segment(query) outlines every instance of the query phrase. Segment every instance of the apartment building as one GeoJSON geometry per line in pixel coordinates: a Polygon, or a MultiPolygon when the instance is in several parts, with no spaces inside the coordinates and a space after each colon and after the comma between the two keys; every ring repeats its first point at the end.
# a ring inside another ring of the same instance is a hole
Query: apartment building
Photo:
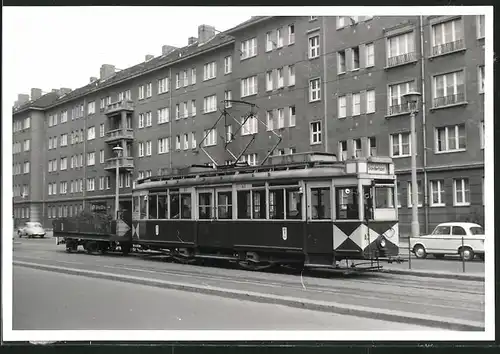
{"type": "Polygon", "coordinates": [[[116,164],[118,160],[121,208],[130,209],[131,188],[135,179],[194,164],[226,161],[232,158],[224,146],[237,155],[250,143],[242,158],[252,164],[260,163],[269,153],[282,154],[309,151],[335,152],[341,160],[354,156],[389,155],[395,159],[399,179],[398,200],[402,234],[410,230],[410,167],[409,108],[401,98],[409,89],[421,92],[424,98],[417,114],[417,154],[420,218],[423,231],[444,220],[483,220],[484,130],[484,19],[478,16],[413,17],[255,17],[219,35],[212,26],[200,25],[197,38],[189,37],[187,47],[163,46],[161,56],[147,55],[143,63],[117,72],[113,65],[103,65],[99,76],[83,88],[40,96],[14,109],[14,126],[22,124],[23,129],[14,130],[14,218],[22,222],[29,218],[49,224],[52,218],[73,215],[81,209],[113,211],[116,164]],[[15,146],[32,138],[30,154],[15,146]],[[112,149],[117,145],[124,150],[118,158],[112,149]],[[32,164],[26,173],[25,162],[32,164]]]}

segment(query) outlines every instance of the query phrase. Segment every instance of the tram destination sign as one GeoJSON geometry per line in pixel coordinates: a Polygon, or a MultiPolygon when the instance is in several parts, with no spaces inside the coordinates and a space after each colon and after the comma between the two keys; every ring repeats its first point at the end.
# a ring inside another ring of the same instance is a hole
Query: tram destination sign
{"type": "Polygon", "coordinates": [[[388,164],[382,163],[368,163],[367,166],[367,172],[370,174],[389,174],[389,171],[388,164]]]}

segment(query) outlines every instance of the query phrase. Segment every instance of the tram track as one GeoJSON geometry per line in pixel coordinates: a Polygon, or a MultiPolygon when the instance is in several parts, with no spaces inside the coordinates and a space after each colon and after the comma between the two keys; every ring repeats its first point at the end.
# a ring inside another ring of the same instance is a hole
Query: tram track
{"type": "Polygon", "coordinates": [[[464,282],[456,280],[430,280],[426,284],[422,284],[422,278],[383,274],[346,278],[337,276],[329,279],[267,272],[253,272],[231,269],[202,266],[183,265],[157,260],[144,266],[145,257],[90,256],[85,254],[68,254],[58,251],[46,252],[41,251],[38,255],[21,252],[14,253],[14,261],[31,262],[49,266],[69,267],[75,269],[112,272],[117,274],[185,282],[195,285],[214,286],[249,291],[255,291],[276,296],[286,296],[292,294],[297,297],[325,301],[335,301],[343,304],[373,306],[379,309],[398,311],[409,311],[416,313],[466,319],[473,321],[484,321],[484,284],[479,282],[464,282]]]}

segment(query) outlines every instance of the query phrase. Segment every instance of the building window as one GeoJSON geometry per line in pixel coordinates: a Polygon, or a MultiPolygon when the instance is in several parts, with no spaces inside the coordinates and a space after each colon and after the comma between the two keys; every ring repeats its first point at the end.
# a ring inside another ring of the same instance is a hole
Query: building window
{"type": "Polygon", "coordinates": [[[212,79],[216,77],[216,63],[215,61],[204,65],[204,81],[207,80],[212,79]]]}
{"type": "Polygon", "coordinates": [[[388,115],[394,115],[398,114],[407,113],[410,111],[410,106],[403,100],[403,95],[407,93],[415,90],[415,81],[401,83],[397,84],[389,85],[388,100],[388,104],[389,108],[388,111],[388,115]]]}
{"type": "Polygon", "coordinates": [[[368,145],[368,156],[375,156],[377,155],[377,151],[376,138],[374,137],[369,137],[367,147],[368,145]]]}
{"type": "Polygon", "coordinates": [[[152,154],[152,142],[150,141],[146,141],[146,156],[151,156],[152,154]]]}
{"type": "Polygon", "coordinates": [[[224,70],[225,74],[228,74],[232,72],[232,57],[230,56],[228,56],[224,58],[224,70]]]}
{"type": "Polygon", "coordinates": [[[339,29],[346,27],[346,20],[345,22],[346,17],[344,16],[337,16],[337,22],[336,20],[337,25],[336,28],[339,29]]]}
{"type": "Polygon", "coordinates": [[[146,117],[146,127],[148,127],[152,126],[152,113],[150,110],[148,113],[147,111],[145,115],[146,117]]]}
{"type": "Polygon", "coordinates": [[[197,144],[195,132],[191,132],[191,148],[194,149],[195,149],[197,144]]]}
{"type": "Polygon", "coordinates": [[[351,67],[351,71],[359,70],[360,66],[360,56],[359,47],[353,47],[355,48],[351,48],[351,60],[352,58],[351,67]]]}
{"type": "Polygon", "coordinates": [[[465,48],[464,41],[464,37],[461,19],[455,19],[453,20],[437,24],[432,26],[432,56],[440,55],[452,52],[458,50],[465,48]]]}
{"type": "Polygon", "coordinates": [[[139,86],[138,91],[138,98],[141,99],[139,100],[144,99],[144,85],[140,85],[142,86],[139,86]]]}
{"type": "Polygon", "coordinates": [[[288,65],[288,86],[294,86],[295,84],[295,67],[294,65],[290,65],[289,67],[288,65]]]}
{"type": "Polygon", "coordinates": [[[339,144],[339,160],[342,161],[346,161],[347,159],[348,148],[347,147],[347,141],[340,141],[339,144]]]}
{"type": "Polygon", "coordinates": [[[485,145],[485,125],[484,121],[481,121],[480,126],[480,143],[481,149],[484,149],[485,145]]]}
{"type": "Polygon", "coordinates": [[[352,96],[352,116],[356,116],[360,115],[361,101],[361,94],[359,93],[353,93],[352,96]]]}
{"type": "Polygon", "coordinates": [[[168,138],[162,138],[158,139],[158,154],[162,154],[170,152],[169,151],[169,149],[168,138]]]}
{"type": "Polygon", "coordinates": [[[295,42],[295,31],[294,24],[288,26],[288,45],[294,44],[295,42]]]}
{"type": "Polygon", "coordinates": [[[365,61],[366,59],[365,67],[373,67],[374,65],[375,58],[374,49],[374,43],[369,43],[365,45],[365,57],[366,55],[365,61]]]}
{"type": "Polygon", "coordinates": [[[311,102],[318,101],[322,98],[321,97],[320,78],[314,78],[316,79],[311,79],[309,82],[309,101],[311,102]]]}
{"type": "Polygon", "coordinates": [[[477,38],[480,39],[485,37],[485,15],[478,15],[477,18],[477,38]]]}
{"type": "Polygon", "coordinates": [[[415,37],[414,32],[410,32],[388,38],[387,43],[387,65],[390,67],[404,64],[410,62],[414,61],[416,59],[415,52],[415,43],[414,39],[415,37]]]}
{"type": "Polygon", "coordinates": [[[309,59],[313,59],[319,57],[320,44],[319,43],[319,35],[312,37],[309,38],[309,59]]]}
{"type": "Polygon", "coordinates": [[[241,43],[241,59],[245,59],[256,56],[257,54],[257,40],[256,38],[252,38],[241,43]]]}
{"type": "Polygon", "coordinates": [[[283,108],[279,108],[278,110],[277,108],[278,125],[277,129],[283,129],[285,127],[285,123],[284,110],[283,108]]]}
{"type": "Polygon", "coordinates": [[[164,93],[169,91],[169,85],[168,78],[163,78],[158,80],[158,94],[164,93]]]}
{"type": "Polygon", "coordinates": [[[152,96],[152,84],[151,82],[146,85],[146,97],[148,97],[148,98],[152,96]]]}
{"type": "Polygon", "coordinates": [[[478,67],[478,77],[479,89],[479,93],[484,93],[484,89],[485,71],[485,67],[486,66],[482,65],[478,67]]]}
{"type": "Polygon", "coordinates": [[[189,116],[188,109],[188,102],[186,101],[187,102],[183,102],[183,112],[182,116],[183,118],[187,118],[189,116]]]}
{"type": "Polygon", "coordinates": [[[322,142],[322,137],[321,122],[311,122],[310,125],[310,145],[319,144],[322,142]]]}
{"type": "Polygon", "coordinates": [[[276,32],[277,36],[277,48],[279,48],[283,47],[283,32],[282,28],[278,28],[276,32]]]}
{"type": "Polygon", "coordinates": [[[410,133],[400,133],[398,134],[394,134],[390,136],[391,143],[390,148],[391,146],[391,157],[407,157],[411,155],[410,133]]]}
{"type": "Polygon", "coordinates": [[[196,68],[192,68],[191,71],[191,83],[192,85],[196,84],[196,68]]]}
{"type": "Polygon", "coordinates": [[[88,103],[88,115],[95,114],[95,101],[93,101],[88,103]]]}
{"type": "Polygon", "coordinates": [[[87,136],[87,140],[91,140],[95,139],[95,127],[89,127],[88,130],[87,136]]]}
{"type": "Polygon", "coordinates": [[[470,205],[470,194],[469,179],[467,178],[461,178],[459,179],[455,179],[453,180],[454,184],[453,183],[454,189],[454,205],[457,206],[461,206],[470,205]]]}
{"type": "Polygon", "coordinates": [[[210,95],[212,96],[205,97],[204,100],[204,113],[216,112],[217,108],[216,95],[210,95]]]}
{"type": "Polygon", "coordinates": [[[465,124],[459,124],[459,125],[436,128],[436,152],[444,152],[461,151],[466,149],[466,139],[465,124]]]}
{"type": "Polygon", "coordinates": [[[104,137],[105,135],[105,126],[103,122],[101,125],[100,123],[99,130],[100,134],[99,132],[100,137],[104,137]]]}
{"type": "Polygon", "coordinates": [[[274,117],[273,112],[274,111],[270,110],[266,112],[267,127],[267,131],[271,131],[274,130],[274,117]]]}
{"type": "Polygon", "coordinates": [[[175,109],[175,118],[177,121],[180,117],[180,104],[176,104],[175,109]]]}
{"type": "Polygon", "coordinates": [[[184,70],[183,73],[183,86],[186,87],[189,85],[188,74],[188,70],[184,70]]]}
{"type": "Polygon", "coordinates": [[[67,170],[67,157],[63,157],[61,158],[60,159],[60,170],[67,170]]]}
{"type": "Polygon", "coordinates": [[[95,152],[89,152],[91,153],[87,153],[87,166],[91,166],[95,165],[95,152]]]}
{"type": "Polygon", "coordinates": [[[120,101],[120,102],[124,100],[124,92],[120,92],[118,96],[118,101],[120,101]]]}
{"type": "Polygon", "coordinates": [[[290,106],[289,109],[289,127],[294,127],[296,124],[296,110],[295,106],[290,106]]]}
{"type": "Polygon", "coordinates": [[[61,112],[61,123],[66,123],[68,119],[68,114],[67,110],[65,110],[61,112]]]}
{"type": "Polygon", "coordinates": [[[66,194],[67,192],[67,182],[60,182],[60,194],[66,194]]]}
{"type": "Polygon", "coordinates": [[[338,97],[338,118],[345,118],[347,115],[347,98],[344,94],[343,96],[338,97]]]}
{"type": "Polygon", "coordinates": [[[30,173],[30,162],[24,162],[24,166],[23,171],[25,174],[30,173]]]}
{"type": "Polygon", "coordinates": [[[283,88],[284,86],[284,75],[283,68],[278,68],[277,71],[277,76],[278,82],[277,87],[279,88],[283,88]]]}
{"type": "Polygon", "coordinates": [[[224,96],[225,104],[225,108],[229,108],[232,107],[232,102],[230,102],[232,99],[232,93],[229,89],[228,91],[225,91],[224,96]]]}
{"type": "Polygon", "coordinates": [[[272,34],[272,32],[267,32],[266,35],[266,52],[272,51],[273,47],[272,34]]]}
{"type": "MultiPolygon", "coordinates": [[[[30,140],[28,139],[26,140],[24,140],[24,151],[29,151],[30,149],[30,140]]],[[[65,134],[61,137],[66,136],[66,146],[67,144],[67,134],[65,134]]]]}
{"type": "Polygon", "coordinates": [[[376,90],[370,90],[366,91],[366,113],[374,113],[376,108],[376,103],[375,98],[376,100],[375,91],[376,90]]]}
{"type": "Polygon", "coordinates": [[[189,147],[189,136],[186,132],[184,135],[183,133],[183,150],[187,150],[189,147]]]}
{"type": "Polygon", "coordinates": [[[94,191],[95,189],[95,178],[87,178],[87,191],[94,191]]]}
{"type": "Polygon", "coordinates": [[[273,75],[272,71],[267,71],[266,74],[266,91],[272,91],[273,89],[273,75]]]}
{"type": "Polygon", "coordinates": [[[104,184],[105,178],[101,176],[100,178],[99,176],[99,190],[104,190],[104,184]]]}
{"type": "Polygon", "coordinates": [[[162,108],[157,110],[159,111],[157,112],[158,116],[158,124],[168,123],[169,121],[169,112],[168,108],[162,108]]]}
{"type": "Polygon", "coordinates": [[[138,145],[138,155],[139,157],[143,157],[144,155],[144,144],[143,142],[139,142],[138,145]]]}
{"type": "Polygon", "coordinates": [[[445,205],[444,198],[444,180],[431,180],[430,182],[431,202],[431,206],[443,206],[445,205]]]}
{"type": "MultiPolygon", "coordinates": [[[[417,198],[418,202],[417,206],[420,207],[422,207],[422,199],[423,189],[421,181],[417,181],[417,198]]],[[[410,182],[408,182],[407,186],[407,204],[410,209],[412,206],[412,183],[410,182]]]]}
{"type": "Polygon", "coordinates": [[[446,74],[434,76],[433,83],[433,108],[456,104],[465,101],[465,91],[464,74],[463,70],[458,71],[446,74]]]}
{"type": "Polygon", "coordinates": [[[253,76],[241,80],[241,98],[246,97],[252,95],[254,95],[258,93],[258,89],[257,76],[253,76]]]}
{"type": "Polygon", "coordinates": [[[258,119],[255,117],[250,117],[245,121],[244,122],[245,118],[242,118],[241,124],[242,124],[241,130],[241,134],[242,136],[256,134],[258,133],[258,119]]]}
{"type": "Polygon", "coordinates": [[[217,138],[216,131],[215,129],[211,129],[209,130],[205,130],[204,132],[204,136],[205,138],[203,143],[205,147],[217,145],[217,138]]]}
{"type": "Polygon", "coordinates": [[[191,115],[194,116],[196,115],[196,102],[195,100],[191,100],[191,115]]]}
{"type": "Polygon", "coordinates": [[[99,159],[101,164],[104,163],[105,157],[105,152],[104,150],[100,150],[99,155],[99,159]]]}
{"type": "Polygon", "coordinates": [[[338,74],[341,74],[346,72],[346,54],[345,50],[344,50],[337,52],[338,70],[338,74]]]}
{"type": "Polygon", "coordinates": [[[144,114],[142,113],[139,114],[138,124],[138,128],[144,128],[144,114]]]}
{"type": "Polygon", "coordinates": [[[353,139],[353,149],[355,158],[359,158],[362,157],[362,142],[360,138],[356,139],[353,139]]]}
{"type": "Polygon", "coordinates": [[[178,73],[176,73],[176,89],[179,89],[181,87],[180,74],[178,73]]]}
{"type": "Polygon", "coordinates": [[[176,135],[176,139],[175,148],[176,150],[180,150],[181,146],[181,140],[180,135],[176,135]]]}

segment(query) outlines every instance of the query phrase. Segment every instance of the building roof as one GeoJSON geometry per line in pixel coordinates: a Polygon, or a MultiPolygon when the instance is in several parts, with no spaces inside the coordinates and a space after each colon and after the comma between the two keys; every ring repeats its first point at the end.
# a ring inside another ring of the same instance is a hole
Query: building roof
{"type": "Polygon", "coordinates": [[[214,48],[229,44],[235,39],[224,32],[218,34],[211,40],[200,46],[197,43],[177,49],[166,55],[162,55],[123,70],[117,72],[112,76],[104,80],[99,79],[80,88],[74,90],[67,94],[60,96],[56,93],[49,93],[34,101],[30,101],[14,110],[13,108],[13,113],[17,114],[28,109],[38,108],[41,109],[47,109],[86,95],[91,93],[138,76],[187,59],[200,54],[214,48]]]}
{"type": "Polygon", "coordinates": [[[271,16],[253,16],[248,20],[246,21],[241,23],[234,27],[226,31],[225,32],[225,33],[230,34],[234,32],[245,28],[252,25],[260,22],[267,19],[271,18],[271,16]]]}

